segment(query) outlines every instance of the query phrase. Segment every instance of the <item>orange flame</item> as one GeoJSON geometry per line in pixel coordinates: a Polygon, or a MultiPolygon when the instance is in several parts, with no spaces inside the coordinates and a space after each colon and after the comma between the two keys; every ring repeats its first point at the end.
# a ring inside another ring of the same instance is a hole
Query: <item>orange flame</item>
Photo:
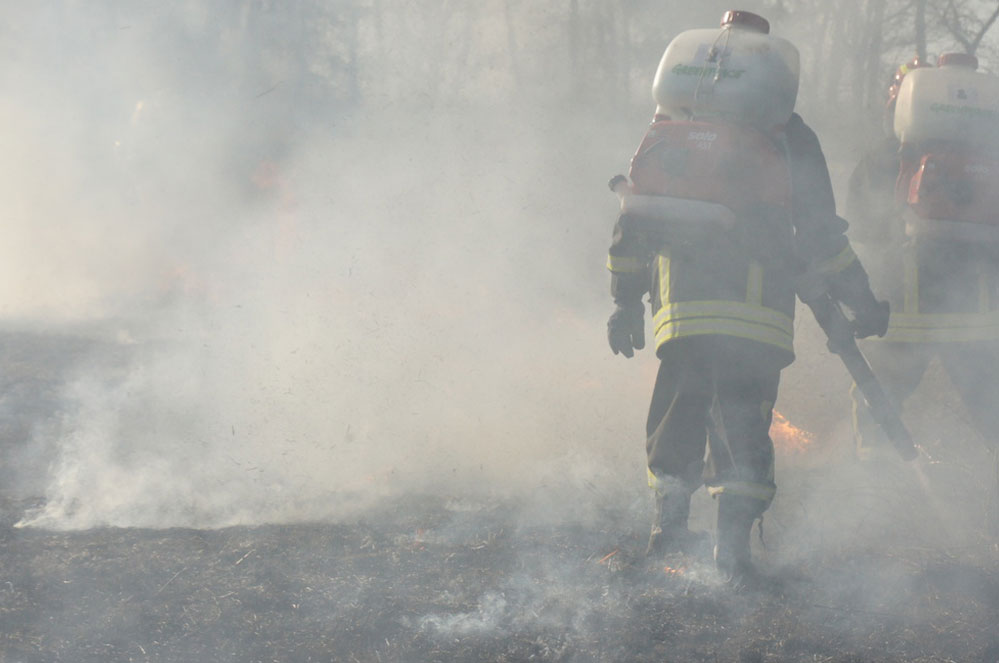
{"type": "Polygon", "coordinates": [[[684,567],[674,568],[669,566],[665,566],[664,571],[667,575],[672,576],[678,576],[684,574],[684,567]]]}
{"type": "Polygon", "coordinates": [[[782,452],[797,454],[805,452],[815,440],[813,434],[791,424],[785,416],[774,409],[770,433],[776,447],[782,452]]]}

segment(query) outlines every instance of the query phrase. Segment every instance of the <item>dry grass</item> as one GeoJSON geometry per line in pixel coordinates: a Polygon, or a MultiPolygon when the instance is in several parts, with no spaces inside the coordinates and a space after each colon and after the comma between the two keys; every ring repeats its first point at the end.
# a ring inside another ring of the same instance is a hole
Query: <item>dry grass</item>
{"type": "MultiPolygon", "coordinates": [[[[939,506],[976,498],[984,475],[963,449],[938,448],[938,462],[927,466],[928,483],[967,488],[936,492],[936,511],[918,503],[923,493],[903,471],[838,472],[846,463],[827,447],[827,457],[783,458],[781,493],[766,521],[766,548],[753,544],[771,583],[761,589],[735,592],[721,583],[708,560],[678,555],[652,563],[643,559],[647,515],[643,509],[611,503],[590,511],[586,521],[538,524],[527,503],[409,495],[349,521],[205,530],[104,529],[63,533],[10,527],[34,502],[25,484],[0,489],[0,663],[146,661],[291,661],[592,661],[999,662],[999,546],[974,528],[977,507],[969,506],[964,521],[939,506]],[[951,527],[962,536],[932,536],[951,527]]],[[[7,460],[0,467],[8,479],[16,476],[17,445],[32,425],[43,425],[57,415],[51,390],[59,374],[53,364],[72,362],[79,348],[60,339],[8,338],[7,408],[2,426],[7,460]],[[26,357],[45,357],[49,372],[34,370],[26,357]]]]}

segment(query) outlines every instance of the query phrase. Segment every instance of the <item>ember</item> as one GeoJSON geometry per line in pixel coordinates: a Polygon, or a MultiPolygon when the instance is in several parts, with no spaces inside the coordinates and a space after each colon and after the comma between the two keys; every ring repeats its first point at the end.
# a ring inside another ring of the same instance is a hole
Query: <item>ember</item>
{"type": "Polygon", "coordinates": [[[602,564],[608,563],[620,550],[616,549],[602,558],[597,563],[602,564]]]}
{"type": "Polygon", "coordinates": [[[791,424],[785,416],[774,410],[770,434],[778,450],[787,453],[802,453],[807,450],[814,440],[814,435],[791,424]]]}

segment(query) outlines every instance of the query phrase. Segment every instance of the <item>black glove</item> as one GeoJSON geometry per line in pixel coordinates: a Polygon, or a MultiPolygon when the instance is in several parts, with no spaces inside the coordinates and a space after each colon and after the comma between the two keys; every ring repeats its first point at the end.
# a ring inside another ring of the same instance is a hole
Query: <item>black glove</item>
{"type": "Polygon", "coordinates": [[[619,304],[608,320],[608,341],[614,354],[622,353],[628,359],[634,355],[633,349],[642,349],[645,345],[644,322],[644,312],[645,308],[643,302],[636,302],[623,305],[619,304]]]}
{"type": "Polygon", "coordinates": [[[875,335],[882,338],[886,333],[889,325],[890,309],[888,301],[874,301],[872,305],[866,307],[860,311],[856,311],[853,325],[855,338],[864,338],[875,335]]]}

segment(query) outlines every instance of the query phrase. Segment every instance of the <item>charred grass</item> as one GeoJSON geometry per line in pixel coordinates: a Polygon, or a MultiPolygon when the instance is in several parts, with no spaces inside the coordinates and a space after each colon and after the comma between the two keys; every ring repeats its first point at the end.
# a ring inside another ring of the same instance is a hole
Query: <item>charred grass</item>
{"type": "Polygon", "coordinates": [[[819,569],[803,563],[764,567],[772,582],[760,588],[736,591],[720,582],[706,560],[677,556],[651,563],[640,557],[641,536],[623,535],[615,522],[586,526],[525,526],[518,524],[521,505],[498,503],[460,512],[439,497],[408,498],[350,523],[318,523],[211,530],[105,529],[62,533],[8,528],[0,545],[0,647],[4,661],[529,661],[995,661],[999,648],[999,571],[994,547],[956,555],[915,550],[889,557],[876,551],[826,558],[819,569]]]}
{"type": "MultiPolygon", "coordinates": [[[[847,484],[829,479],[825,462],[799,461],[800,468],[782,468],[782,491],[768,518],[768,539],[753,542],[768,582],[739,592],[724,584],[704,557],[675,555],[656,561],[644,560],[647,505],[603,503],[578,521],[538,517],[531,501],[407,494],[347,520],[205,530],[108,528],[66,532],[12,527],[41,500],[23,477],[45,463],[44,452],[25,454],[25,444],[37,427],[53,425],[59,415],[54,391],[60,370],[84,353],[84,344],[33,335],[7,335],[0,474],[0,663],[145,661],[336,662],[494,661],[891,662],[999,662],[999,549],[994,538],[978,534],[929,543],[911,530],[970,526],[925,516],[918,492],[905,492],[912,481],[876,473],[847,484]],[[840,501],[839,522],[829,523],[818,505],[840,501]],[[888,516],[863,511],[871,501],[892,505],[888,516]]],[[[940,462],[927,471],[959,482],[974,473],[959,462],[940,462]]],[[[966,493],[941,494],[939,500],[974,500],[979,489],[970,483],[966,493]]]]}

